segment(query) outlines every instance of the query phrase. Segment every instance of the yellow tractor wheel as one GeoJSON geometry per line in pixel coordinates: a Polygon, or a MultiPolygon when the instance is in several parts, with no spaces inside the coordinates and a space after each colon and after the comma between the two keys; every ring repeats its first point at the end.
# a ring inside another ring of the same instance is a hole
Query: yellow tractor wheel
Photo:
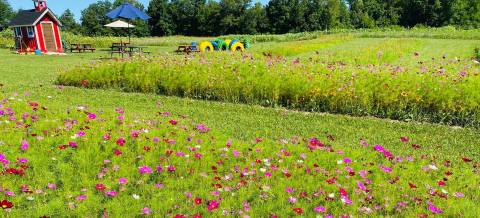
{"type": "Polygon", "coordinates": [[[244,50],[244,45],[242,43],[238,42],[234,43],[230,48],[231,51],[239,51],[243,52],[245,49],[244,50]]]}
{"type": "Polygon", "coordinates": [[[205,42],[201,42],[199,45],[199,50],[202,52],[206,52],[215,50],[214,49],[214,48],[211,42],[207,41],[203,41],[205,42]]]}

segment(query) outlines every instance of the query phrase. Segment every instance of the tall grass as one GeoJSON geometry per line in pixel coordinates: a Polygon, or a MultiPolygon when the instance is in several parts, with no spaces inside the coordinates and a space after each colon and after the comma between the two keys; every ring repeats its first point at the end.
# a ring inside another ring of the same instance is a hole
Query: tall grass
{"type": "Polygon", "coordinates": [[[329,62],[313,58],[306,62],[292,61],[281,58],[266,58],[252,55],[226,54],[221,53],[189,57],[167,56],[158,58],[119,62],[108,62],[86,67],[80,67],[60,75],[58,84],[98,88],[114,88],[128,92],[145,92],[201,99],[272,106],[280,106],[300,110],[348,114],[358,116],[374,116],[404,120],[416,120],[468,126],[480,126],[480,93],[476,87],[480,87],[478,72],[471,68],[468,62],[454,62],[444,63],[442,68],[437,68],[439,62],[424,63],[411,67],[392,66],[387,64],[379,65],[365,65],[329,62]],[[467,72],[456,74],[458,68],[464,68],[467,72]]]}

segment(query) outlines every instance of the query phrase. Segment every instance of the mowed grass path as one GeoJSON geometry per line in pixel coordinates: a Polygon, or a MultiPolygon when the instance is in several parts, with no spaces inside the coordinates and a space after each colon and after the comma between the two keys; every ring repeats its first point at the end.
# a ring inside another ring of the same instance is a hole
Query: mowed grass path
{"type": "MultiPolygon", "coordinates": [[[[235,139],[249,141],[256,137],[285,138],[292,136],[319,137],[334,136],[338,144],[357,145],[360,139],[364,139],[372,143],[381,144],[399,154],[408,154],[412,150],[400,142],[399,137],[404,136],[415,139],[415,143],[422,145],[423,153],[432,154],[446,158],[458,158],[464,155],[475,157],[480,157],[480,130],[460,128],[429,124],[408,123],[372,118],[360,118],[338,115],[308,113],[244,105],[202,101],[136,93],[124,93],[112,90],[90,90],[78,88],[66,87],[61,89],[52,84],[60,70],[82,64],[91,63],[94,59],[108,56],[105,52],[99,52],[92,54],[69,54],[65,56],[23,56],[11,54],[6,50],[0,50],[0,83],[4,84],[0,91],[0,97],[5,98],[16,94],[21,95],[27,93],[35,99],[48,105],[50,112],[63,111],[74,108],[79,105],[87,105],[91,111],[99,113],[111,113],[117,107],[124,107],[127,114],[132,114],[140,117],[160,111],[168,111],[174,114],[184,115],[196,121],[200,122],[235,139]]],[[[449,52],[460,57],[466,57],[469,46],[479,42],[470,40],[438,40],[418,39],[419,52],[426,52],[425,56],[440,53],[443,45],[450,47],[449,52]]],[[[353,43],[359,46],[363,44],[375,44],[375,39],[355,39],[346,43],[353,43]]],[[[173,49],[170,47],[152,47],[151,50],[158,54],[173,49]]],[[[329,46],[320,49],[320,53],[327,52],[337,46],[346,46],[342,44],[329,46]]],[[[264,44],[255,44],[261,48],[264,44]]],[[[361,58],[363,54],[357,54],[361,58]]]]}

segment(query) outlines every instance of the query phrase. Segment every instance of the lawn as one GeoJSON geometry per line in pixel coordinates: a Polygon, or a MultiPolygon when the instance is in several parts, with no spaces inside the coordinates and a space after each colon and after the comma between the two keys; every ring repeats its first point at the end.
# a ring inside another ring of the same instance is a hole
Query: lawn
{"type": "MultiPolygon", "coordinates": [[[[420,216],[442,213],[446,215],[472,217],[480,213],[476,203],[479,199],[479,179],[480,133],[478,129],[365,117],[356,117],[290,110],[280,107],[267,107],[183,98],[146,93],[122,92],[117,89],[87,89],[54,85],[61,73],[80,66],[95,65],[108,55],[104,52],[58,56],[27,56],[15,55],[0,49],[0,110],[0,158],[4,164],[0,182],[4,196],[0,197],[13,203],[13,207],[0,212],[9,217],[72,216],[100,216],[107,213],[111,217],[146,215],[171,218],[177,214],[192,216],[196,214],[207,217],[229,214],[257,217],[303,215],[307,217],[348,214],[354,216],[369,214],[380,216],[420,216]]],[[[301,47],[289,56],[289,60],[302,59],[315,55],[320,60],[327,58],[339,59],[356,55],[357,59],[342,60],[356,65],[377,61],[378,48],[396,50],[395,41],[369,38],[355,39],[344,38],[341,43],[329,40],[325,46],[318,42],[311,50],[301,47]]],[[[410,65],[412,53],[419,52],[418,59],[425,60],[446,55],[449,59],[470,57],[477,40],[410,39],[413,43],[400,44],[402,55],[384,56],[382,61],[410,65]]],[[[255,44],[256,53],[267,47],[273,53],[285,50],[281,45],[277,48],[268,42],[255,44]]],[[[162,54],[175,48],[169,47],[151,47],[154,54],[162,54]]]]}

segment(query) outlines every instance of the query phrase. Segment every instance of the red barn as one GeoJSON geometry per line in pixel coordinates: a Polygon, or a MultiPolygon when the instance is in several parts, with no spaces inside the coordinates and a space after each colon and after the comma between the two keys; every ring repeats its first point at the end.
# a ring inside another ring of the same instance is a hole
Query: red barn
{"type": "Polygon", "coordinates": [[[59,27],[63,25],[54,14],[47,6],[46,0],[33,0],[35,8],[30,10],[22,10],[10,21],[9,25],[14,31],[16,49],[20,52],[32,52],[39,49],[42,53],[64,53],[59,27]]]}

